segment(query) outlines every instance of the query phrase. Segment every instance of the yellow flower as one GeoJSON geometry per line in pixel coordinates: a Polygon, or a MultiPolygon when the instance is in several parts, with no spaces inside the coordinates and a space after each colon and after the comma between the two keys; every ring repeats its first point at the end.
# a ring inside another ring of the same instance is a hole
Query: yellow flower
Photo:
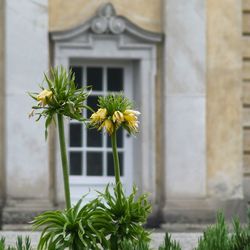
{"type": "Polygon", "coordinates": [[[115,123],[115,122],[119,125],[124,121],[124,117],[122,113],[119,111],[115,111],[112,117],[113,122],[115,123]]]}
{"type": "Polygon", "coordinates": [[[132,115],[137,116],[141,114],[140,112],[135,110],[129,109],[128,109],[124,111],[124,115],[132,115]]]}
{"type": "Polygon", "coordinates": [[[127,125],[133,132],[137,132],[138,130],[139,124],[138,117],[137,117],[140,113],[140,112],[133,110],[125,110],[123,114],[124,118],[125,122],[126,120],[127,125]]]}
{"type": "Polygon", "coordinates": [[[108,133],[110,136],[114,131],[114,125],[112,121],[108,119],[106,119],[101,125],[98,130],[100,130],[104,127],[105,129],[108,133]]]}
{"type": "Polygon", "coordinates": [[[40,105],[45,106],[47,104],[48,104],[49,99],[51,98],[53,93],[52,92],[52,91],[45,89],[41,92],[40,93],[39,95],[38,93],[37,100],[38,100],[40,105]]]}
{"type": "Polygon", "coordinates": [[[93,113],[90,118],[91,120],[91,122],[95,123],[99,123],[106,119],[107,113],[107,112],[106,108],[99,108],[97,112],[93,113]]]}

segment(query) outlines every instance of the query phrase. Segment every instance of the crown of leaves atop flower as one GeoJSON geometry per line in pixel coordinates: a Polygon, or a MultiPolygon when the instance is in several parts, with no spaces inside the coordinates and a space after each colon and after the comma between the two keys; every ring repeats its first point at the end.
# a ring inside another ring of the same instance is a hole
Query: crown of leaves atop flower
{"type": "Polygon", "coordinates": [[[44,74],[44,81],[48,86],[45,88],[41,86],[42,91],[39,93],[28,93],[34,100],[38,101],[36,105],[33,106],[30,116],[38,115],[37,122],[42,116],[46,118],[45,127],[45,136],[47,136],[47,129],[53,118],[55,114],[60,114],[79,121],[87,120],[82,117],[82,110],[87,107],[84,104],[84,102],[88,97],[89,93],[86,88],[77,88],[75,81],[75,77],[71,70],[69,72],[62,67],[53,69],[51,69],[48,75],[44,74]]]}
{"type": "Polygon", "coordinates": [[[131,101],[122,94],[110,94],[104,97],[98,97],[98,105],[99,109],[91,115],[90,120],[90,126],[97,128],[98,130],[105,129],[109,135],[112,135],[114,131],[116,131],[121,125],[125,129],[131,134],[138,132],[139,123],[138,118],[139,112],[132,109],[133,105],[131,101]]]}

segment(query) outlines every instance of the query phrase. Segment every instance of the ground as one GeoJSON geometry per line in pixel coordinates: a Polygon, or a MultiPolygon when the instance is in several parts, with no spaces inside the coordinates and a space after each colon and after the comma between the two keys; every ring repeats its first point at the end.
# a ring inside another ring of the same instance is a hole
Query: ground
{"type": "MultiPolygon", "coordinates": [[[[172,238],[180,242],[182,249],[183,250],[192,250],[196,245],[197,247],[198,238],[202,235],[199,233],[172,233],[172,238]]],[[[38,241],[40,233],[39,232],[21,231],[0,231],[0,239],[2,235],[3,236],[6,237],[6,243],[9,244],[14,245],[17,237],[19,235],[25,236],[27,235],[31,236],[32,246],[35,247],[38,241]]],[[[163,242],[164,238],[164,232],[160,231],[162,232],[154,232],[152,235],[152,243],[151,245],[153,249],[157,249],[159,245],[163,242]]]]}

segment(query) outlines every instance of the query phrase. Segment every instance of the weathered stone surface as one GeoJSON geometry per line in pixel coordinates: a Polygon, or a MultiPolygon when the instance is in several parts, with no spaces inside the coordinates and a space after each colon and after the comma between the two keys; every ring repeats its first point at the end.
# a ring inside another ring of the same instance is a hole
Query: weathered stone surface
{"type": "Polygon", "coordinates": [[[249,11],[250,9],[250,0],[242,0],[242,7],[244,11],[249,11]]]}
{"type": "Polygon", "coordinates": [[[250,80],[250,60],[245,60],[247,61],[243,61],[242,72],[242,79],[245,80],[250,80]]]}
{"type": "Polygon", "coordinates": [[[250,37],[246,36],[244,36],[243,39],[243,58],[250,58],[250,37]]]}
{"type": "Polygon", "coordinates": [[[7,199],[24,198],[49,198],[49,186],[48,150],[47,145],[44,139],[44,125],[42,121],[37,123],[33,120],[28,120],[28,115],[34,102],[27,94],[27,91],[35,92],[39,91],[38,84],[42,82],[42,74],[48,70],[48,22],[47,1],[40,0],[34,1],[29,1],[9,0],[6,9],[6,79],[6,115],[5,119],[6,137],[6,160],[5,164],[6,170],[7,199]]]}
{"type": "Polygon", "coordinates": [[[164,71],[165,81],[165,139],[166,143],[165,152],[165,175],[166,183],[165,187],[167,199],[181,199],[186,198],[188,199],[204,197],[206,193],[206,132],[206,124],[205,120],[206,114],[206,82],[205,77],[206,59],[205,61],[206,48],[205,41],[206,37],[205,28],[205,1],[199,1],[195,0],[187,1],[184,0],[180,1],[171,0],[165,3],[165,32],[166,36],[165,45],[165,67],[164,71]]]}
{"type": "Polygon", "coordinates": [[[249,153],[250,149],[250,130],[248,129],[247,129],[243,131],[244,135],[243,133],[243,149],[244,151],[248,151],[249,153]]]}
{"type": "Polygon", "coordinates": [[[248,108],[243,108],[243,120],[242,124],[244,128],[250,128],[250,108],[246,107],[248,108]]]}
{"type": "Polygon", "coordinates": [[[204,94],[206,90],[205,78],[206,60],[206,43],[205,20],[205,1],[192,0],[188,1],[181,1],[169,0],[166,5],[166,15],[165,27],[166,41],[166,66],[165,70],[166,78],[166,91],[167,95],[189,95],[193,96],[195,95],[204,94]]]}
{"type": "Polygon", "coordinates": [[[243,17],[242,28],[242,32],[245,34],[249,34],[250,32],[249,21],[250,23],[250,13],[248,12],[244,12],[242,16],[243,17]]]}
{"type": "Polygon", "coordinates": [[[167,115],[166,122],[167,129],[166,158],[166,195],[168,199],[191,199],[205,197],[206,193],[206,187],[205,182],[206,178],[205,153],[205,101],[203,96],[199,97],[187,96],[177,96],[168,96],[167,101],[167,107],[166,111],[167,115]]]}
{"type": "MultiPolygon", "coordinates": [[[[3,229],[6,225],[20,225],[24,224],[28,225],[34,218],[36,216],[41,213],[45,211],[56,209],[51,203],[46,200],[41,200],[37,199],[31,200],[23,199],[15,200],[17,199],[13,200],[8,200],[6,205],[5,206],[2,211],[2,225],[3,229]]],[[[19,229],[19,226],[16,226],[16,229],[19,229]]]]}
{"type": "MultiPolygon", "coordinates": [[[[243,82],[243,92],[242,96],[243,100],[243,104],[245,104],[249,105],[250,103],[250,83],[248,82],[243,82]]],[[[249,65],[250,67],[250,62],[249,65]]]]}
{"type": "Polygon", "coordinates": [[[1,206],[1,201],[4,197],[5,191],[5,126],[4,122],[5,118],[5,85],[4,81],[5,77],[4,71],[5,65],[5,59],[4,54],[5,44],[5,40],[4,36],[5,32],[4,9],[5,5],[3,0],[1,0],[0,3],[0,204],[1,206]]]}
{"type": "Polygon", "coordinates": [[[244,173],[248,173],[249,175],[250,171],[250,154],[249,153],[245,153],[243,156],[243,165],[244,173]]]}
{"type": "MultiPolygon", "coordinates": [[[[99,1],[79,0],[73,4],[71,1],[63,0],[50,0],[49,3],[49,30],[63,30],[71,27],[76,26],[86,21],[94,15],[97,8],[102,4],[106,3],[108,1],[99,1]]],[[[162,1],[158,0],[147,0],[146,5],[144,0],[139,0],[135,1],[131,0],[126,1],[114,0],[110,1],[113,4],[119,15],[125,16],[138,25],[143,28],[151,31],[158,32],[162,31],[161,17],[162,13],[162,1]]]]}
{"type": "Polygon", "coordinates": [[[207,180],[209,196],[214,197],[218,196],[223,199],[234,198],[242,198],[242,127],[241,123],[242,119],[242,87],[241,83],[242,57],[241,49],[242,45],[241,24],[241,6],[238,1],[230,0],[212,0],[207,2],[207,61],[208,63],[207,72],[207,148],[208,179],[207,180]]]}

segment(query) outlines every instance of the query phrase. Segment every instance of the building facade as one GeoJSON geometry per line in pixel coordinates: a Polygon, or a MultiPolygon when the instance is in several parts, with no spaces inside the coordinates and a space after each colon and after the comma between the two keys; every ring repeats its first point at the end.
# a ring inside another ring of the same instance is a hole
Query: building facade
{"type": "MultiPolygon", "coordinates": [[[[43,136],[44,124],[34,122],[27,117],[33,102],[27,95],[27,91],[36,91],[38,84],[42,82],[42,75],[52,66],[62,65],[73,70],[79,86],[92,85],[93,90],[87,104],[95,108],[97,96],[122,91],[136,102],[136,108],[141,111],[141,129],[136,139],[124,133],[119,134],[119,155],[122,167],[122,180],[128,194],[135,182],[140,192],[149,192],[153,210],[150,223],[212,221],[218,209],[224,209],[227,215],[237,214],[244,218],[250,195],[250,132],[249,42],[250,28],[250,1],[217,0],[179,0],[120,1],[54,0],[43,1],[39,0],[2,0],[0,7],[0,104],[0,197],[3,225],[24,223],[38,212],[64,205],[64,201],[57,136],[54,126],[50,128],[49,138],[46,143],[43,136]]],[[[95,196],[94,190],[102,190],[105,185],[113,180],[112,156],[110,142],[107,136],[88,131],[82,124],[66,120],[65,127],[70,167],[70,182],[73,202],[91,189],[88,200],[95,196]]]]}

